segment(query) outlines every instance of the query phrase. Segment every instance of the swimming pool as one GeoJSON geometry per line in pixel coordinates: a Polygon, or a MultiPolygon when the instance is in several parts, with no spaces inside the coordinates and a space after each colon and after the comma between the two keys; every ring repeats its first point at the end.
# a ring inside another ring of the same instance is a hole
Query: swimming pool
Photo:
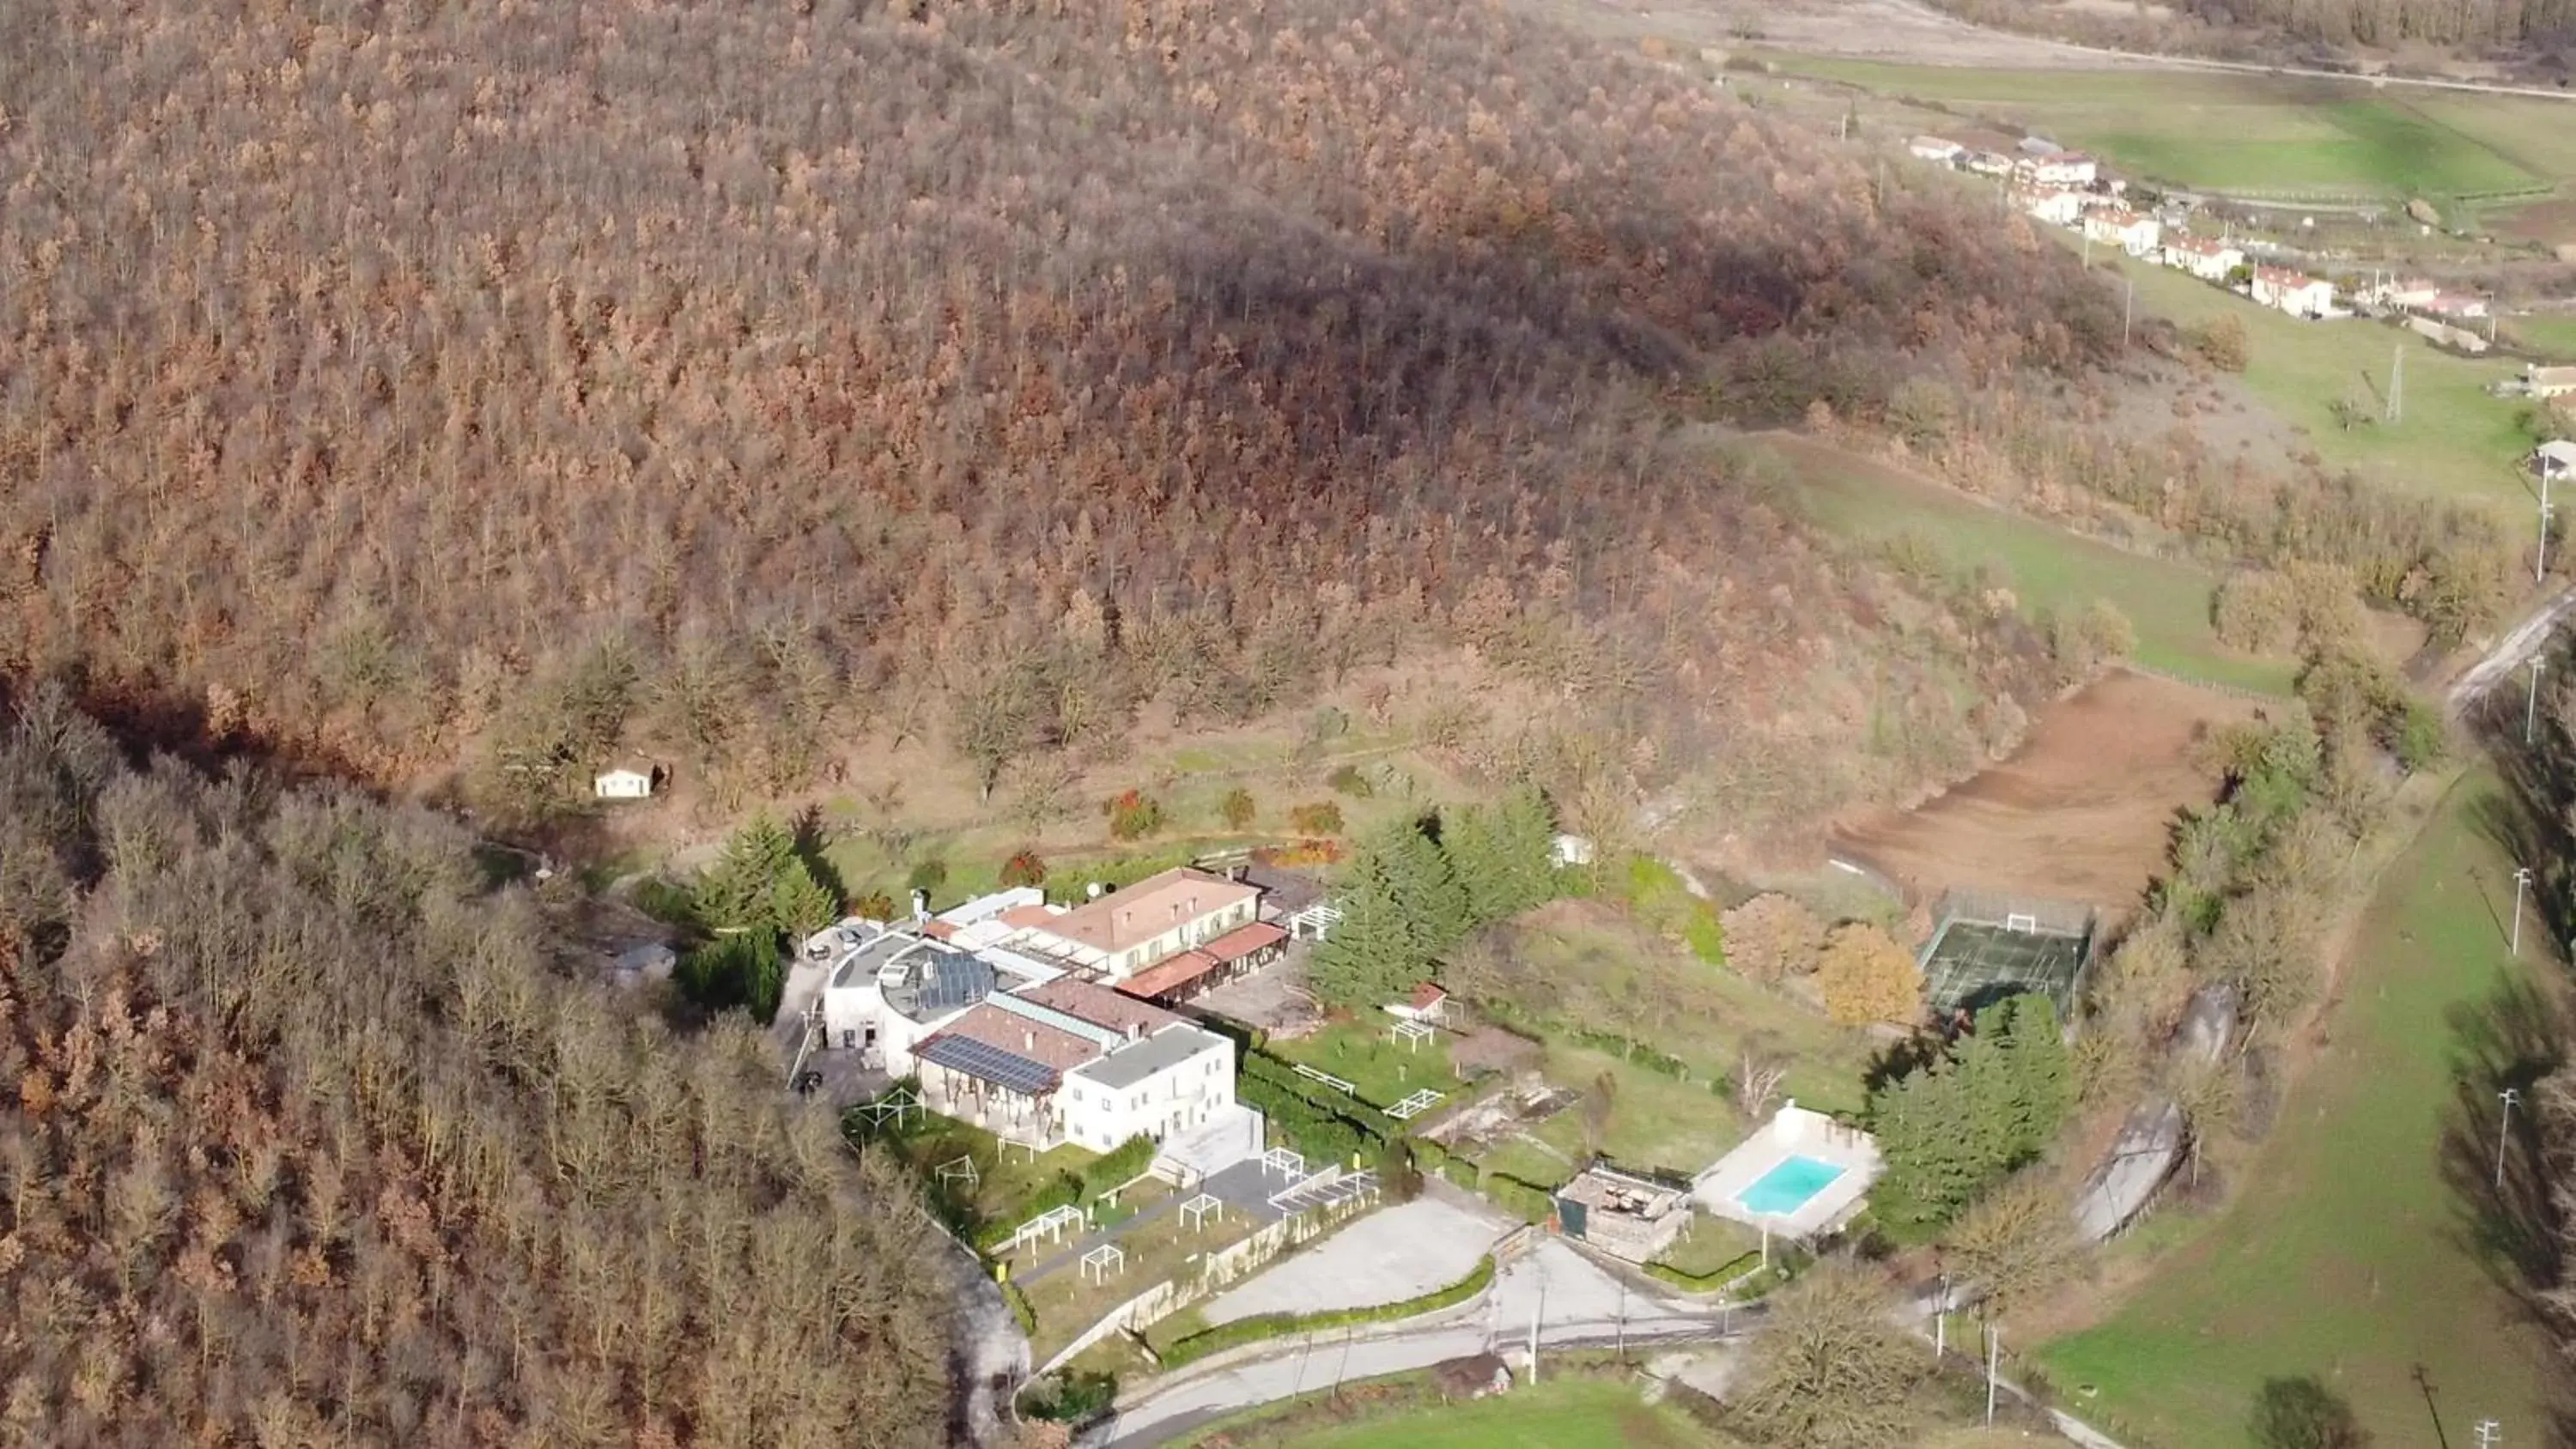
{"type": "Polygon", "coordinates": [[[1794,1214],[1817,1194],[1845,1174],[1845,1167],[1803,1156],[1789,1155],[1736,1195],[1736,1201],[1750,1211],[1781,1216],[1794,1214]]]}

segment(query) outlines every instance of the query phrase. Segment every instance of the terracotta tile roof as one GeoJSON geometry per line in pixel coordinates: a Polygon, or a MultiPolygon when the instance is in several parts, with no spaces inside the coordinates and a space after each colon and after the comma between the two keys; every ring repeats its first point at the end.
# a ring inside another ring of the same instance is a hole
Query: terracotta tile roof
{"type": "Polygon", "coordinates": [[[1120,991],[1070,977],[1062,977],[1017,992],[1020,998],[1119,1033],[1150,1034],[1167,1026],[1181,1023],[1183,1019],[1171,1012],[1138,1000],[1120,991]]]}
{"type": "Polygon", "coordinates": [[[1436,983],[1426,981],[1418,984],[1413,990],[1410,1001],[1412,1008],[1418,1011],[1426,1010],[1446,1000],[1449,993],[1436,983]]]}
{"type": "Polygon", "coordinates": [[[1017,928],[1040,927],[1050,926],[1061,914],[1042,904],[1015,907],[1001,912],[997,918],[1003,924],[1017,928]]]}
{"type": "Polygon", "coordinates": [[[1164,935],[1182,921],[1200,918],[1236,903],[1258,898],[1257,888],[1186,867],[1163,872],[1038,924],[1049,933],[1110,954],[1164,935]]]}
{"type": "Polygon", "coordinates": [[[1149,1000],[1180,989],[1222,966],[1223,960],[1203,950],[1192,950],[1181,953],[1118,983],[1116,991],[1141,1000],[1149,1000]]]}

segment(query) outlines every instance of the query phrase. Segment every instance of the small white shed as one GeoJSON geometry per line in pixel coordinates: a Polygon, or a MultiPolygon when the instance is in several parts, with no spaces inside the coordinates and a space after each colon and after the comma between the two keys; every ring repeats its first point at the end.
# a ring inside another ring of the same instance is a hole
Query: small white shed
{"type": "Polygon", "coordinates": [[[654,792],[656,782],[654,773],[629,767],[621,767],[597,773],[594,782],[595,798],[611,800],[648,799],[654,792]]]}

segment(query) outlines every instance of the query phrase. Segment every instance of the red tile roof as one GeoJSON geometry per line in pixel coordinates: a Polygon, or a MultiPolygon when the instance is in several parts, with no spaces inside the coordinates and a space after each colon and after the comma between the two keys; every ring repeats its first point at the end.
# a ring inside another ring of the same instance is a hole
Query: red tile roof
{"type": "Polygon", "coordinates": [[[1433,982],[1422,982],[1415,987],[1409,1003],[1415,1011],[1427,1010],[1446,1000],[1448,995],[1444,988],[1433,982]]]}
{"type": "Polygon", "coordinates": [[[1183,1020],[1177,1015],[1098,984],[1069,977],[1061,977],[1014,993],[1024,999],[1111,1031],[1146,1036],[1183,1020]]]}
{"type": "Polygon", "coordinates": [[[1226,964],[1203,949],[1194,949],[1171,957],[1118,983],[1116,991],[1141,1000],[1148,1000],[1180,989],[1226,964]]]}

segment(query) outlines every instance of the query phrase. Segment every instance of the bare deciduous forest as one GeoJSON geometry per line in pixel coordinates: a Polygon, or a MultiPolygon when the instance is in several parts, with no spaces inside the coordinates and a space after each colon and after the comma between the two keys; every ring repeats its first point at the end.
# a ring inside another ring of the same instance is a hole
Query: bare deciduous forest
{"type": "Polygon", "coordinates": [[[1875,185],[1853,158],[1688,80],[1467,0],[721,6],[701,3],[266,7],[30,0],[0,51],[0,479],[0,669],[73,679],[93,707],[266,742],[394,782],[435,779],[465,762],[482,803],[537,813],[597,757],[639,743],[776,791],[811,780],[830,740],[937,735],[980,764],[1114,737],[1140,700],[1168,698],[1184,721],[1251,718],[1348,669],[1459,641],[1584,703],[1645,751],[1737,750],[1793,777],[1907,703],[1956,716],[1920,663],[1943,651],[2010,691],[1977,625],[1845,577],[1751,481],[1668,445],[1676,404],[1773,421],[1818,401],[1864,417],[1907,375],[1977,386],[2028,369],[2079,369],[2116,343],[2116,310],[2066,259],[2003,246],[1981,208],[1875,185]],[[1917,636],[1890,659],[1877,646],[1892,615],[1917,636]],[[1836,670],[1857,692],[1800,713],[1836,670]]]}
{"type": "Polygon", "coordinates": [[[522,893],[488,894],[454,828],[337,792],[280,794],[242,774],[214,784],[170,765],[130,771],[106,734],[50,690],[24,703],[0,748],[0,1072],[12,1104],[0,1117],[0,1441],[28,1445],[835,1445],[945,1442],[949,1331],[939,1244],[906,1187],[856,1163],[824,1114],[782,1114],[774,1058],[739,1024],[687,1041],[547,972],[540,912],[522,893]]]}

